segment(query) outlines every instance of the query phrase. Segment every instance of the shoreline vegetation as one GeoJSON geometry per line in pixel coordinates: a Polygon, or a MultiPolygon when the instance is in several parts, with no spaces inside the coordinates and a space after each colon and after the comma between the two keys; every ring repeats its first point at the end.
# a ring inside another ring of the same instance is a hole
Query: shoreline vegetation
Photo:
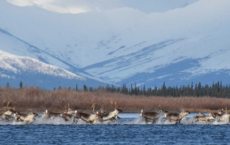
{"type": "Polygon", "coordinates": [[[114,92],[106,91],[105,89],[101,89],[92,91],[87,91],[83,90],[79,91],[68,89],[56,89],[51,91],[43,90],[38,87],[24,87],[19,89],[7,87],[2,89],[0,86],[0,100],[2,107],[0,108],[0,112],[4,112],[4,106],[3,102],[5,101],[9,102],[9,107],[15,107],[17,111],[26,112],[30,110],[40,112],[44,112],[46,109],[57,112],[63,112],[67,105],[74,110],[80,110],[86,112],[92,112],[92,104],[96,104],[95,110],[103,109],[105,111],[110,111],[114,109],[114,105],[115,103],[125,112],[139,113],[142,109],[145,111],[152,111],[157,110],[162,108],[163,109],[177,112],[183,109],[192,112],[215,112],[219,109],[230,108],[230,99],[226,98],[220,98],[205,96],[200,97],[182,96],[178,97],[168,96],[153,96],[135,95],[131,95],[114,92]]]}

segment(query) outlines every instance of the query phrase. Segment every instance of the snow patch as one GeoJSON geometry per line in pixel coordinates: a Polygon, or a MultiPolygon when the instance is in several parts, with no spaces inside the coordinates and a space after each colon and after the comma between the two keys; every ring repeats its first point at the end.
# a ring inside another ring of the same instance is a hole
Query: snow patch
{"type": "Polygon", "coordinates": [[[21,73],[24,71],[32,71],[35,73],[40,73],[55,76],[57,76],[69,79],[85,80],[86,79],[73,73],[67,71],[63,69],[58,68],[58,67],[46,64],[39,61],[38,60],[27,57],[22,57],[13,55],[0,50],[0,68],[4,70],[11,71],[17,74],[17,73],[21,73]]]}

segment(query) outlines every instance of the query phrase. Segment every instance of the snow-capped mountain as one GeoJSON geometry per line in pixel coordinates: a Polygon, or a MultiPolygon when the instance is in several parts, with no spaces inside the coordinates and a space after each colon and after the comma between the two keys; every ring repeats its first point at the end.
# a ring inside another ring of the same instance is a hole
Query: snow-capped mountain
{"type": "Polygon", "coordinates": [[[8,83],[9,82],[10,85],[14,87],[19,87],[19,83],[20,81],[23,81],[23,83],[28,84],[29,86],[39,86],[46,89],[52,89],[60,86],[62,87],[71,87],[73,88],[76,87],[77,84],[79,89],[82,88],[83,85],[88,84],[89,87],[96,87],[100,85],[103,86],[106,84],[103,81],[93,79],[91,77],[80,76],[82,74],[86,74],[80,71],[76,68],[65,62],[64,62],[54,56],[52,56],[51,54],[47,53],[42,50],[12,35],[13,35],[2,29],[0,29],[0,41],[1,43],[1,50],[0,50],[0,78],[1,78],[0,84],[1,86],[6,86],[6,83],[8,83]],[[66,68],[66,69],[72,70],[74,73],[68,71],[62,68],[66,68]],[[57,65],[62,68],[59,68],[55,66],[54,65],[57,65]],[[7,53],[5,51],[10,52],[11,54],[7,53]],[[49,65],[49,64],[53,64],[53,65],[49,65]]]}
{"type": "Polygon", "coordinates": [[[34,58],[44,63],[58,67],[77,75],[119,85],[124,83],[128,84],[130,83],[145,84],[149,87],[153,87],[155,84],[159,86],[165,81],[167,85],[186,85],[192,81],[196,82],[199,81],[210,84],[214,81],[222,80],[224,84],[228,83],[230,68],[229,62],[230,58],[230,43],[229,39],[230,31],[230,17],[228,16],[230,11],[230,0],[224,0],[148,0],[144,1],[136,0],[70,0],[66,1],[56,0],[45,1],[39,0],[2,0],[0,4],[0,50],[19,56],[34,58]]]}
{"type": "MultiPolygon", "coordinates": [[[[84,80],[86,79],[82,77],[67,71],[63,69],[58,68],[58,67],[39,62],[38,60],[27,57],[22,57],[13,55],[0,50],[0,67],[5,70],[7,71],[11,71],[11,72],[16,74],[19,73],[19,74],[29,72],[35,73],[39,73],[61,77],[69,79],[84,80]]],[[[15,77],[13,76],[9,76],[6,74],[1,74],[4,76],[11,78],[15,77]]]]}
{"type": "Polygon", "coordinates": [[[13,55],[0,50],[0,74],[1,80],[0,85],[2,86],[6,86],[6,82],[10,84],[10,86],[17,87],[19,87],[19,82],[22,81],[27,85],[32,86],[39,86],[46,89],[51,89],[61,87],[70,87],[72,88],[77,86],[78,84],[78,88],[82,88],[83,85],[91,83],[91,86],[95,87],[99,85],[105,85],[104,83],[87,78],[85,78],[75,74],[63,69],[59,68],[55,66],[44,63],[36,59],[33,59],[29,57],[25,57],[13,55]]]}
{"type": "Polygon", "coordinates": [[[30,86],[39,86],[46,89],[51,89],[59,87],[76,87],[77,84],[79,89],[84,85],[88,83],[90,87],[96,87],[99,85],[103,86],[106,84],[102,81],[93,79],[91,77],[87,77],[79,76],[83,73],[67,63],[62,61],[48,53],[45,52],[34,46],[27,43],[27,42],[23,41],[4,30],[0,28],[0,40],[1,44],[0,57],[0,79],[1,77],[0,86],[6,86],[6,82],[10,84],[11,86],[15,87],[19,87],[19,82],[22,81],[30,86]],[[76,73],[74,73],[61,68],[66,68],[76,73]],[[59,68],[55,66],[53,66],[56,65],[63,67],[59,68]],[[11,54],[6,52],[5,51],[11,52],[11,54]],[[51,66],[50,64],[55,64],[51,66]]]}

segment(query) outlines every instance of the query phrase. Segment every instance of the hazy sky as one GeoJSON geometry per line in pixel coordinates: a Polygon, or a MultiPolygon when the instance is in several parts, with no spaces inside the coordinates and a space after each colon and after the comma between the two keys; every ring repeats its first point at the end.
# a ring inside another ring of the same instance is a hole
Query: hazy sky
{"type": "Polygon", "coordinates": [[[6,0],[9,2],[15,5],[20,6],[35,6],[52,11],[56,12],[65,13],[72,13],[74,14],[87,12],[94,11],[103,11],[118,8],[122,8],[127,7],[137,9],[141,11],[146,13],[155,12],[161,12],[171,10],[177,8],[183,7],[199,0],[6,0]]]}

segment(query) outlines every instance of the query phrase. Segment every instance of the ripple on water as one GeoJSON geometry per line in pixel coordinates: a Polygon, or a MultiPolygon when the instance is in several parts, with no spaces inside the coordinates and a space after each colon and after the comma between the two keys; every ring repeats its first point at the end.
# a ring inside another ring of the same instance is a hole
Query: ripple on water
{"type": "Polygon", "coordinates": [[[36,120],[32,125],[23,125],[20,123],[15,122],[9,123],[12,125],[7,125],[8,123],[0,125],[0,144],[139,144],[182,144],[180,145],[189,144],[229,144],[230,138],[230,125],[191,125],[192,119],[186,119],[182,121],[182,124],[191,124],[189,125],[165,125],[164,120],[159,120],[157,123],[161,125],[145,125],[145,123],[142,119],[137,116],[136,118],[124,118],[108,125],[108,123],[95,125],[85,125],[85,123],[80,121],[78,125],[74,124],[73,126],[72,122],[65,122],[60,118],[53,120],[45,120],[41,118],[36,120]]]}
{"type": "Polygon", "coordinates": [[[170,125],[166,126],[150,125],[26,125],[24,126],[0,126],[0,135],[1,137],[0,144],[85,144],[97,143],[100,144],[152,144],[218,144],[228,144],[230,139],[230,126],[228,125],[221,126],[201,125],[170,125]]]}

